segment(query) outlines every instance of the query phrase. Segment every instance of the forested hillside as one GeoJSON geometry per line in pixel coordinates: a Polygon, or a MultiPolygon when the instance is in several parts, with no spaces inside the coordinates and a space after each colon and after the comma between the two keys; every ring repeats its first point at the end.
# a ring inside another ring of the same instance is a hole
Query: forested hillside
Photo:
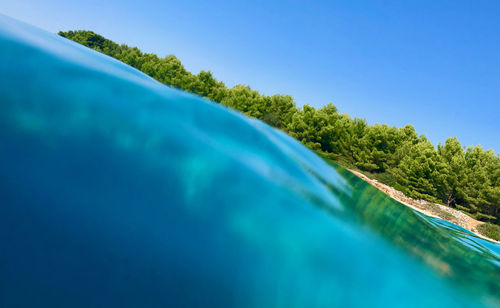
{"type": "Polygon", "coordinates": [[[424,135],[419,135],[411,125],[400,128],[377,124],[368,126],[365,120],[352,118],[345,114],[341,114],[332,103],[318,109],[308,105],[298,108],[292,97],[288,95],[265,96],[245,85],[238,85],[229,89],[221,82],[216,80],[209,71],[202,71],[198,74],[193,74],[187,71],[176,57],[172,55],[162,58],[152,54],[142,53],[138,48],[119,45],[91,31],[58,32],[62,36],[115,58],[143,72],[165,84],[197,94],[261,120],[290,134],[311,149],[345,166],[361,170],[375,178],[402,191],[408,196],[442,203],[461,210],[480,220],[500,224],[500,156],[489,150],[483,150],[480,146],[472,147],[463,147],[456,137],[447,139],[445,143],[434,147],[424,135]]]}

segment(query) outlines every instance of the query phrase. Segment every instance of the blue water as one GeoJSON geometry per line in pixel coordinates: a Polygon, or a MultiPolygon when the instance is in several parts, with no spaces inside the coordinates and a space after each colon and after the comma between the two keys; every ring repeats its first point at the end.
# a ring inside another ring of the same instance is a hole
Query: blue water
{"type": "Polygon", "coordinates": [[[500,305],[500,247],[449,223],[417,213],[393,200],[340,167],[332,167],[292,138],[262,123],[203,99],[165,86],[124,64],[67,40],[0,15],[0,307],[389,307],[475,307],[500,305]]]}

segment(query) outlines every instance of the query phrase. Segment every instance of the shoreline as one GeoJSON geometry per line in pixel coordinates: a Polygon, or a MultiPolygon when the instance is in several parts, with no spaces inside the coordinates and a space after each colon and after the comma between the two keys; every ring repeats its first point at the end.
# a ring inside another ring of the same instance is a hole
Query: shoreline
{"type": "Polygon", "coordinates": [[[414,199],[406,196],[401,192],[374,179],[370,178],[358,171],[347,169],[355,175],[367,182],[386,194],[393,199],[415,210],[428,216],[441,219],[457,225],[471,232],[477,237],[499,244],[500,242],[480,234],[476,227],[484,223],[473,218],[462,212],[447,206],[422,200],[414,199]]]}

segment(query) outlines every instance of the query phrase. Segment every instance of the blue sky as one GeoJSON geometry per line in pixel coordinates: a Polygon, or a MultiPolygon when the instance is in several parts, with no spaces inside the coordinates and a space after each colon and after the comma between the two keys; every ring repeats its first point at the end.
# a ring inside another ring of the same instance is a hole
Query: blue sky
{"type": "Polygon", "coordinates": [[[410,124],[436,144],[451,136],[457,136],[463,145],[478,145],[500,152],[500,1],[423,1],[200,1],[116,0],[100,1],[20,0],[10,1],[0,0],[0,12],[50,31],[81,29],[93,30],[119,43],[124,43],[161,56],[175,54],[190,71],[210,70],[229,87],[242,82],[266,94],[291,94],[300,106],[306,103],[318,107],[332,101],[342,111],[356,117],[365,118],[370,124],[381,123],[398,126],[410,124]]]}

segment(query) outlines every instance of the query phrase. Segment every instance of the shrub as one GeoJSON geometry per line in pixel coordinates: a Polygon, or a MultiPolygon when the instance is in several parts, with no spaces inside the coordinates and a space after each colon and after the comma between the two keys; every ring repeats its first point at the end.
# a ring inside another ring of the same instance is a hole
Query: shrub
{"type": "Polygon", "coordinates": [[[495,240],[500,241],[500,226],[489,223],[485,223],[477,226],[477,229],[479,233],[485,236],[495,240]]]}

